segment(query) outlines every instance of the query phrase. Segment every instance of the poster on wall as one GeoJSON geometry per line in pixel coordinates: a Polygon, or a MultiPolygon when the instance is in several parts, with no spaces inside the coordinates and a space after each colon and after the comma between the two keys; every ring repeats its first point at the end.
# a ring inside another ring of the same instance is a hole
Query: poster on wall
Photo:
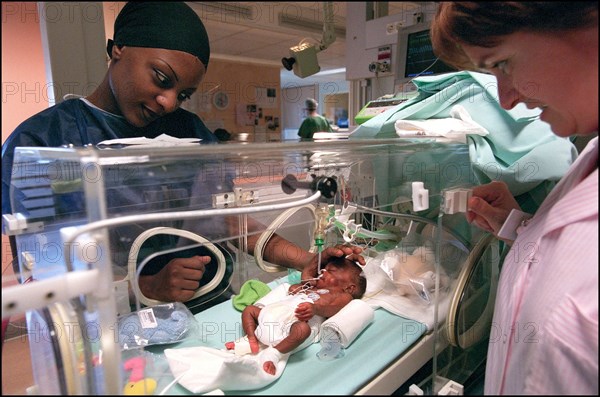
{"type": "Polygon", "coordinates": [[[240,103],[236,105],[236,121],[239,126],[254,126],[257,118],[257,104],[248,104],[240,103]]]}
{"type": "Polygon", "coordinates": [[[256,99],[256,103],[258,106],[266,109],[277,108],[276,88],[256,87],[255,90],[256,99]]]}

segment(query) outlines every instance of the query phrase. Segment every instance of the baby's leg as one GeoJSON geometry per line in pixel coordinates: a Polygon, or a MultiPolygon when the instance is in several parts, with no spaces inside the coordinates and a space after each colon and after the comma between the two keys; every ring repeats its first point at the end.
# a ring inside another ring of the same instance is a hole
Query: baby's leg
{"type": "Polygon", "coordinates": [[[283,339],[280,343],[274,346],[278,351],[284,354],[288,353],[292,351],[303,343],[311,334],[311,329],[308,323],[303,321],[297,321],[291,325],[289,333],[287,337],[283,339]]]}
{"type": "MultiPolygon", "coordinates": [[[[259,352],[260,347],[259,342],[255,334],[256,329],[261,308],[251,305],[245,308],[242,313],[242,325],[243,329],[247,336],[250,346],[251,352],[255,354],[259,352]]],[[[228,350],[233,350],[235,347],[235,342],[227,342],[225,345],[228,350]]]]}
{"type": "MultiPolygon", "coordinates": [[[[307,322],[298,321],[291,325],[289,335],[278,344],[274,346],[277,351],[283,354],[286,354],[292,351],[303,343],[311,334],[311,329],[307,322]]],[[[263,362],[263,369],[268,373],[275,376],[277,362],[270,360],[263,362]]]]}

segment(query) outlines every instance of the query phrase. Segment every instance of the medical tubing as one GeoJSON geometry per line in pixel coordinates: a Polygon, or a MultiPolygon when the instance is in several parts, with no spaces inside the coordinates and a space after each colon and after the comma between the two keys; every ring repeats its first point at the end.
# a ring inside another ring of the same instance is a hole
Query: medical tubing
{"type": "Polygon", "coordinates": [[[266,272],[277,272],[285,270],[285,268],[276,265],[272,266],[266,265],[263,259],[264,251],[267,243],[279,227],[293,215],[306,208],[312,214],[313,220],[315,216],[315,208],[313,204],[305,204],[305,205],[288,209],[277,217],[260,236],[255,245],[254,256],[257,266],[266,272]]]}
{"type": "Polygon", "coordinates": [[[438,227],[438,226],[451,235],[457,240],[462,243],[464,247],[469,248],[471,244],[463,238],[457,235],[450,229],[446,226],[438,224],[437,220],[431,220],[427,218],[414,215],[410,214],[402,214],[385,211],[377,210],[354,203],[351,204],[356,206],[356,208],[368,213],[371,213],[377,215],[388,216],[401,219],[412,220],[418,222],[427,223],[434,226],[438,227]]]}
{"type": "Polygon", "coordinates": [[[139,288],[139,278],[144,267],[153,257],[149,256],[137,267],[137,258],[141,247],[146,240],[151,237],[160,234],[177,235],[175,236],[183,237],[201,244],[217,257],[217,270],[215,275],[209,283],[197,289],[193,296],[190,300],[197,298],[213,290],[219,285],[225,274],[226,270],[226,262],[224,256],[220,250],[206,238],[189,231],[167,227],[157,227],[145,231],[138,236],[132,245],[128,259],[128,276],[130,280],[132,288],[136,297],[136,310],[140,310],[140,301],[147,306],[152,306],[164,303],[168,303],[146,297],[139,288]],[[133,275],[133,280],[130,279],[133,275]]]}
{"type": "Polygon", "coordinates": [[[322,272],[321,266],[322,256],[322,252],[321,247],[319,247],[317,255],[318,255],[317,272],[317,274],[321,274],[322,272]]]}
{"type": "MultiPolygon", "coordinates": [[[[132,215],[115,218],[96,221],[80,227],[69,237],[65,241],[66,246],[71,246],[80,235],[96,230],[113,226],[118,226],[131,223],[135,223],[157,221],[170,221],[205,217],[219,215],[229,215],[269,211],[286,209],[295,206],[307,204],[318,199],[322,194],[318,191],[311,196],[296,201],[278,204],[265,205],[253,207],[246,207],[185,211],[181,211],[157,213],[132,215]]],[[[71,254],[71,250],[65,250],[65,265],[68,271],[73,271],[71,254]]]]}
{"type": "MultiPolygon", "coordinates": [[[[355,237],[375,239],[382,240],[391,240],[397,238],[396,235],[388,231],[373,231],[366,229],[361,228],[359,229],[357,228],[355,232],[350,234],[355,237]]],[[[341,230],[345,230],[348,229],[344,223],[336,220],[333,224],[341,230]]]]}
{"type": "Polygon", "coordinates": [[[321,274],[321,256],[325,239],[325,230],[327,227],[329,221],[328,217],[329,213],[329,208],[323,205],[319,205],[315,210],[315,229],[314,234],[315,246],[317,247],[318,263],[317,269],[318,273],[316,274],[321,274]]]}

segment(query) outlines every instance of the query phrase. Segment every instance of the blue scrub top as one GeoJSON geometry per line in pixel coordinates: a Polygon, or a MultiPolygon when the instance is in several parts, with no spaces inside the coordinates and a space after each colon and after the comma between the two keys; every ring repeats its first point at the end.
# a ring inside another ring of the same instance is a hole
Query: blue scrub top
{"type": "Polygon", "coordinates": [[[158,119],[146,127],[140,128],[131,125],[123,117],[115,115],[89,105],[83,99],[68,99],[33,116],[20,124],[4,143],[2,147],[2,214],[12,213],[10,201],[10,185],[15,147],[58,147],[71,144],[77,148],[89,144],[95,145],[105,140],[122,138],[141,137],[154,138],[162,134],[166,134],[179,138],[202,138],[201,144],[216,143],[217,139],[201,120],[198,116],[181,108],[158,119]]]}
{"type": "MultiPolygon", "coordinates": [[[[11,208],[10,191],[15,147],[57,147],[70,144],[78,148],[87,144],[95,145],[105,140],[121,138],[140,137],[154,138],[162,134],[180,138],[200,138],[203,145],[219,142],[197,115],[180,108],[143,128],[133,127],[123,117],[112,114],[92,106],[82,99],[70,99],[49,108],[24,121],[8,138],[2,146],[2,213],[6,214],[14,211],[28,213],[28,208],[11,208]]],[[[211,178],[203,178],[197,161],[192,165],[182,161],[157,170],[150,170],[136,174],[139,180],[131,181],[125,186],[116,178],[107,177],[107,209],[109,217],[168,210],[203,209],[212,207],[211,194],[233,191],[233,174],[225,172],[211,178]],[[164,208],[165,204],[174,207],[164,208]]],[[[114,262],[124,266],[132,240],[143,231],[154,226],[181,226],[179,221],[171,225],[133,224],[114,228],[110,234],[114,262]]],[[[86,205],[82,190],[70,193],[62,194],[54,204],[54,215],[66,220],[86,219],[86,205]]],[[[195,231],[210,239],[227,235],[224,223],[206,218],[193,222],[195,231]]],[[[20,198],[14,201],[20,205],[25,201],[20,198]]],[[[15,190],[13,194],[21,195],[21,191],[15,190]]],[[[106,173],[113,172],[107,167],[106,173]]]]}

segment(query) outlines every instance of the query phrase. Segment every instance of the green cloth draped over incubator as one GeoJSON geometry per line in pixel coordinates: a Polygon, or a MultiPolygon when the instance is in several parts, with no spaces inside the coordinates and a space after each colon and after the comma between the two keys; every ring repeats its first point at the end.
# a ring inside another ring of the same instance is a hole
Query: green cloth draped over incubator
{"type": "Polygon", "coordinates": [[[560,179],[577,156],[577,152],[570,140],[554,135],[549,125],[539,119],[539,109],[528,109],[522,103],[510,110],[503,109],[498,101],[497,84],[494,76],[480,73],[463,71],[433,76],[415,78],[413,82],[419,92],[416,96],[372,118],[360,126],[350,135],[349,139],[372,138],[396,138],[395,124],[396,120],[421,120],[450,118],[450,111],[456,105],[461,105],[469,113],[473,120],[488,130],[489,134],[485,136],[475,135],[468,135],[467,142],[472,169],[478,184],[483,184],[495,180],[505,181],[525,211],[534,212],[555,184],[560,179]]]}

